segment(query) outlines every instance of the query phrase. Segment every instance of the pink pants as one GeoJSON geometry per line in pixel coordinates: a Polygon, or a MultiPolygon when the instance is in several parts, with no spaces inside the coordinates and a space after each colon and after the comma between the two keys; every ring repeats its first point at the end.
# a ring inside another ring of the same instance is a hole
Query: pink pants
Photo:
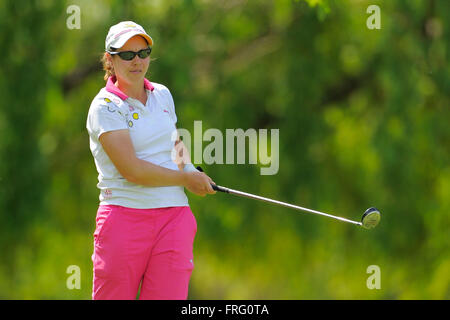
{"type": "Polygon", "coordinates": [[[150,209],[134,209],[111,205],[99,207],[96,219],[96,229],[94,233],[94,252],[92,256],[93,266],[93,299],[136,299],[141,285],[139,299],[178,300],[187,299],[189,282],[193,267],[193,243],[197,228],[195,217],[188,206],[150,209]]]}

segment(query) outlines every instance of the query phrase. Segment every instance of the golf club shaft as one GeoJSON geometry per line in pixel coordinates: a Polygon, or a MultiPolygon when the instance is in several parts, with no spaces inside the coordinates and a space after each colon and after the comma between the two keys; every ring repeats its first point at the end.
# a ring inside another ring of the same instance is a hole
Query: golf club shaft
{"type": "MultiPolygon", "coordinates": [[[[324,216],[341,221],[357,225],[362,226],[362,223],[355,221],[336,216],[310,209],[294,205],[276,200],[244,192],[217,185],[211,184],[212,188],[216,191],[233,194],[239,196],[257,200],[279,205],[301,211],[320,215],[324,216]]],[[[200,166],[197,166],[197,168],[200,172],[204,172],[200,166]]]]}
{"type": "Polygon", "coordinates": [[[360,222],[354,221],[340,217],[314,210],[298,206],[287,203],[272,199],[240,191],[216,185],[212,185],[213,189],[217,191],[233,194],[239,196],[266,202],[298,210],[306,212],[320,215],[324,216],[345,222],[361,226],[363,224],[360,222]]]}

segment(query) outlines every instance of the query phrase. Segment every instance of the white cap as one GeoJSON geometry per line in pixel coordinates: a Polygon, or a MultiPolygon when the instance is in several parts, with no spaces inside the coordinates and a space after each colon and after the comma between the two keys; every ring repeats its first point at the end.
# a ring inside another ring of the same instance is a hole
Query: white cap
{"type": "Polygon", "coordinates": [[[139,35],[146,39],[150,47],[153,45],[153,40],[145,31],[141,26],[137,24],[132,21],[124,21],[115,25],[110,28],[107,36],[105,42],[105,50],[110,51],[112,47],[117,49],[122,47],[130,38],[136,35],[139,35]]]}

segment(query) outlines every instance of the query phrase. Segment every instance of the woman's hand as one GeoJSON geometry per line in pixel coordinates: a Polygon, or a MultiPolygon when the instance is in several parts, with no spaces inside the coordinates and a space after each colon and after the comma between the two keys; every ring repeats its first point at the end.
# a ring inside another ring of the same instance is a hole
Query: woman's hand
{"type": "Polygon", "coordinates": [[[214,194],[217,192],[212,189],[211,184],[215,184],[211,178],[202,172],[185,172],[184,187],[193,193],[201,196],[205,196],[207,194],[214,194]]]}

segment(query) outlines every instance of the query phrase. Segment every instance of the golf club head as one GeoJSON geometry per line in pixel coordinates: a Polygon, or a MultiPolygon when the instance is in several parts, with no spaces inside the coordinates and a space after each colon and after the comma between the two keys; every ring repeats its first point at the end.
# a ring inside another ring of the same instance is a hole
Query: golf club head
{"type": "Polygon", "coordinates": [[[366,210],[363,215],[361,221],[363,227],[367,229],[371,229],[377,226],[381,218],[381,217],[380,213],[378,209],[374,207],[371,207],[366,210]]]}

